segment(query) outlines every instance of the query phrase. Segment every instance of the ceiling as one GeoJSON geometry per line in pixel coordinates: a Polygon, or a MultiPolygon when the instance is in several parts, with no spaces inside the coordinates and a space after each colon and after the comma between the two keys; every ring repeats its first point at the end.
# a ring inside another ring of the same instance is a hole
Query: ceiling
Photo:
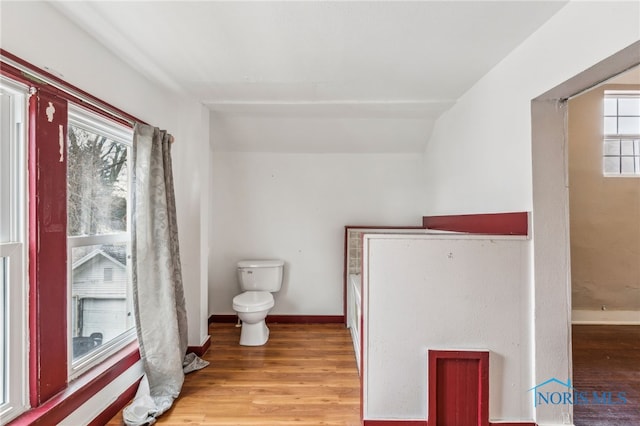
{"type": "Polygon", "coordinates": [[[422,152],[435,120],[478,80],[567,3],[566,1],[378,1],[374,2],[286,1],[231,1],[53,2],[56,8],[137,70],[171,90],[185,92],[211,109],[211,138],[214,149],[236,151],[315,152],[422,152]]]}

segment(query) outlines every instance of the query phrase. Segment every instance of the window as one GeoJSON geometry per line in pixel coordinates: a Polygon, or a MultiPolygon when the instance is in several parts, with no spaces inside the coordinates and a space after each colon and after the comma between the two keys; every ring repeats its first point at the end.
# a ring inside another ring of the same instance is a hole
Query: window
{"type": "Polygon", "coordinates": [[[77,375],[93,364],[96,359],[111,353],[130,341],[133,337],[133,323],[131,290],[129,213],[130,199],[130,150],[133,131],[69,103],[67,138],[67,234],[69,298],[70,362],[70,376],[77,375]]]}
{"type": "Polygon", "coordinates": [[[0,132],[1,136],[0,151],[0,202],[2,206],[0,213],[0,281],[2,285],[0,292],[0,374],[0,417],[4,420],[10,420],[27,409],[26,381],[27,375],[27,289],[25,220],[26,214],[25,186],[26,166],[25,154],[26,110],[27,87],[0,76],[0,132]]]}
{"type": "Polygon", "coordinates": [[[105,282],[109,282],[113,281],[113,268],[104,268],[103,273],[103,281],[105,282]]]}
{"type": "Polygon", "coordinates": [[[129,151],[132,140],[131,123],[139,120],[64,82],[4,50],[0,54],[0,137],[0,376],[0,422],[53,424],[85,404],[85,400],[113,382],[113,374],[121,374],[139,360],[131,311],[132,292],[128,260],[130,249],[129,224],[129,151]],[[70,130],[76,136],[84,132],[87,141],[78,142],[80,152],[94,141],[105,148],[96,158],[109,166],[103,167],[96,161],[92,179],[103,177],[110,191],[96,189],[89,181],[82,183],[69,182],[69,176],[88,166],[85,151],[69,161],[70,130]],[[106,268],[112,268],[111,286],[93,286],[94,293],[74,292],[73,265],[76,261],[86,271],[96,271],[83,277],[103,283],[106,268]],[[95,193],[81,192],[90,200],[74,198],[73,205],[82,207],[69,210],[69,191],[94,188],[95,193]],[[86,337],[78,346],[83,354],[73,355],[73,336],[86,337]],[[68,232],[69,214],[80,213],[72,222],[68,232]],[[95,367],[95,374],[82,374],[95,367]],[[110,200],[99,205],[95,200],[110,200]],[[89,256],[96,248],[100,253],[89,256]]]}
{"type": "Polygon", "coordinates": [[[603,170],[605,176],[640,176],[640,91],[605,91],[604,104],[604,134],[603,157],[603,170]]]}

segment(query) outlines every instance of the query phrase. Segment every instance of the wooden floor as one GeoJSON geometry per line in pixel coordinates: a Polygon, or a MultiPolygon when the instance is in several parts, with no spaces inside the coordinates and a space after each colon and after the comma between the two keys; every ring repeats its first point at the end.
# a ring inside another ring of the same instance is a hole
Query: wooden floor
{"type": "MultiPolygon", "coordinates": [[[[264,347],[245,347],[238,345],[240,330],[233,324],[215,324],[210,325],[211,347],[203,358],[211,363],[208,367],[186,376],[181,395],[170,410],[159,418],[157,424],[174,425],[234,425],[272,426],[283,425],[318,426],[322,425],[351,426],[360,425],[360,386],[350,334],[344,326],[339,324],[302,325],[298,324],[270,324],[270,339],[264,347]]],[[[107,425],[122,425],[122,413],[118,413],[107,425]]]]}
{"type": "Polygon", "coordinates": [[[627,404],[584,404],[574,405],[574,426],[623,426],[640,425],[640,326],[574,325],[572,329],[573,353],[573,385],[576,390],[590,392],[612,392],[611,402],[623,402],[616,397],[618,392],[624,392],[627,404]]]}
{"type": "MultiPolygon", "coordinates": [[[[238,345],[240,330],[233,324],[211,324],[210,329],[212,340],[211,348],[203,358],[211,362],[209,367],[186,376],[181,396],[170,410],[158,419],[158,424],[173,425],[277,426],[284,425],[318,426],[322,425],[351,426],[359,425],[359,381],[349,331],[339,324],[308,325],[270,324],[271,334],[268,344],[261,347],[244,347],[238,345]]],[[[573,329],[573,384],[576,391],[625,393],[627,404],[611,405],[574,405],[574,426],[625,426],[640,425],[640,326],[597,326],[575,325],[573,329]]],[[[121,412],[107,424],[111,426],[123,425],[121,412]]]]}

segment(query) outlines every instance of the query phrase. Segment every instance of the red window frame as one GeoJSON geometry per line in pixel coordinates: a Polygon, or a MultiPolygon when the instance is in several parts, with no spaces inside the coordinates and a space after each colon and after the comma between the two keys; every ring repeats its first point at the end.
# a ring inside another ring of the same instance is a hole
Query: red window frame
{"type": "Polygon", "coordinates": [[[28,152],[29,198],[29,279],[30,379],[30,401],[32,406],[37,406],[65,388],[67,384],[67,368],[59,368],[67,363],[67,318],[66,227],[67,223],[66,198],[66,155],[67,101],[41,88],[29,99],[29,148],[28,152]]]}
{"type": "MultiPolygon", "coordinates": [[[[110,358],[94,367],[72,382],[68,383],[67,282],[67,254],[66,167],[67,107],[69,102],[75,103],[113,121],[130,126],[132,122],[142,121],[69,84],[55,76],[0,48],[0,74],[31,86],[32,92],[28,107],[28,191],[29,313],[29,399],[32,409],[13,421],[11,425],[32,424],[57,424],[140,359],[137,342],[133,342],[110,358]],[[20,69],[26,69],[46,78],[51,84],[30,77],[20,69]]],[[[126,392],[129,396],[116,400],[117,405],[133,396],[136,386],[131,386],[126,392]]],[[[113,405],[114,415],[119,407],[113,405]]]]}

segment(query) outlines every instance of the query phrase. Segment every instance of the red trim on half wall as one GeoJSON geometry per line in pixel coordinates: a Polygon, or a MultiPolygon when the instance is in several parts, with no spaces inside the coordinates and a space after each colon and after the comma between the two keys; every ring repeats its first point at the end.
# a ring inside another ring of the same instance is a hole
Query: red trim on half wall
{"type": "Polygon", "coordinates": [[[432,216],[427,216],[423,217],[423,226],[430,229],[447,231],[464,232],[476,234],[507,235],[528,235],[528,212],[512,212],[510,213],[476,214],[458,215],[432,216]]]}

